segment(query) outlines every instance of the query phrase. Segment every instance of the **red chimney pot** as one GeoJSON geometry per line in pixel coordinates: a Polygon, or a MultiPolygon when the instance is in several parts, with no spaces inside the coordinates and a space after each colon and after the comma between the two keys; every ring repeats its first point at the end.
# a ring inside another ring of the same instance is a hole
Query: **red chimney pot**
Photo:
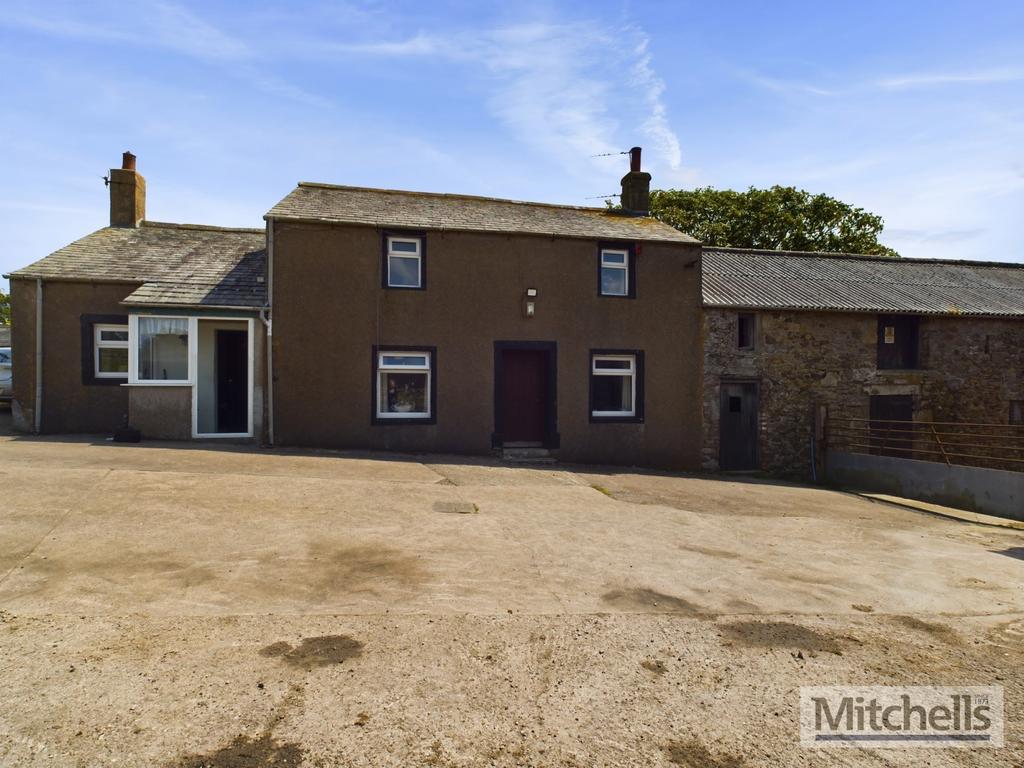
{"type": "Polygon", "coordinates": [[[123,152],[122,169],[127,170],[136,170],[136,156],[129,151],[123,152]]]}
{"type": "Polygon", "coordinates": [[[629,150],[630,160],[630,172],[641,172],[641,147],[634,147],[629,150]]]}

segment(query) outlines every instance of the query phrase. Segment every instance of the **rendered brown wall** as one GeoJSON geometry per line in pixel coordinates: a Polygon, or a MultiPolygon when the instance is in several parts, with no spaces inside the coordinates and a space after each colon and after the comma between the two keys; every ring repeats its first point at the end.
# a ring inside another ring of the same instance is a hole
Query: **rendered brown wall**
{"type": "Polygon", "coordinates": [[[489,453],[494,426],[494,342],[498,340],[535,340],[557,342],[557,423],[561,459],[692,469],[699,465],[701,368],[698,246],[643,243],[637,258],[637,299],[610,298],[597,296],[597,241],[430,231],[427,235],[427,290],[390,290],[381,288],[382,231],[374,228],[276,222],[274,237],[273,302],[274,306],[275,442],[281,444],[470,453],[489,453]],[[376,345],[420,345],[437,347],[437,419],[434,425],[372,425],[372,347],[376,345]],[[645,422],[641,424],[591,424],[589,416],[589,353],[592,348],[642,349],[645,354],[645,422]],[[538,289],[536,317],[527,320],[522,313],[522,296],[530,287],[538,289]]]}
{"type": "MultiPolygon", "coordinates": [[[[74,432],[111,432],[121,424],[128,409],[128,394],[124,387],[107,384],[84,385],[82,379],[81,319],[82,314],[126,315],[127,311],[119,302],[137,286],[126,284],[57,282],[43,281],[43,404],[41,430],[47,433],[74,432]]],[[[36,315],[36,284],[34,280],[12,279],[12,347],[14,386],[14,428],[24,431],[32,430],[35,409],[36,315]]]]}
{"type": "Polygon", "coordinates": [[[828,405],[830,423],[868,417],[870,395],[913,395],[915,421],[969,421],[1002,424],[1008,423],[1010,400],[1024,398],[1024,321],[926,316],[920,319],[919,370],[877,370],[877,315],[806,312],[757,312],[755,350],[737,349],[737,311],[709,309],[704,312],[705,359],[704,376],[704,415],[705,435],[702,462],[705,469],[717,470],[719,451],[719,391],[723,377],[746,378],[760,382],[760,468],[769,473],[806,478],[810,473],[810,439],[813,428],[813,406],[828,405]]]}

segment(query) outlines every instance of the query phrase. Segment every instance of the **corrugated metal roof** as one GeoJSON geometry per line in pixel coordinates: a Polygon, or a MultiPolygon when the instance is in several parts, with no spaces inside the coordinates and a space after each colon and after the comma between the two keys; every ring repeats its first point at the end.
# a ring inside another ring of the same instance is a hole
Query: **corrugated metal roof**
{"type": "Polygon", "coordinates": [[[651,217],[626,215],[604,208],[566,206],[462,195],[391,190],[319,184],[303,182],[268,212],[267,217],[297,219],[382,227],[531,234],[595,239],[697,243],[695,239],[651,217]]]}
{"type": "Polygon", "coordinates": [[[12,273],[11,277],[106,282],[143,283],[123,302],[127,304],[263,307],[266,303],[266,286],[262,280],[266,266],[265,233],[264,229],[234,229],[196,225],[170,224],[146,221],[139,227],[107,227],[85,236],[39,261],[12,273]]]}
{"type": "Polygon", "coordinates": [[[705,247],[702,258],[702,290],[704,306],[775,309],[1024,317],[1024,265],[1004,263],[885,258],[859,255],[772,251],[705,247]]]}

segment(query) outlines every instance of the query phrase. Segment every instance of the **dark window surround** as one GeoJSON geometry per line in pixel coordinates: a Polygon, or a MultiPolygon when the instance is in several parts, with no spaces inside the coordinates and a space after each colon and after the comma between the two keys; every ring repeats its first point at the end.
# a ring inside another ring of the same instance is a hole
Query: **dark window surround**
{"type": "Polygon", "coordinates": [[[108,378],[96,378],[95,373],[94,326],[98,324],[128,325],[128,315],[82,314],[80,318],[81,330],[81,346],[82,384],[88,386],[119,386],[129,381],[127,372],[124,377],[108,378]]]}
{"type": "Polygon", "coordinates": [[[1009,404],[1009,411],[1008,424],[1016,426],[1024,426],[1024,400],[1011,400],[1009,404]]]}
{"type": "Polygon", "coordinates": [[[745,312],[737,314],[737,349],[745,351],[752,351],[756,349],[756,335],[757,327],[756,314],[745,312]],[[743,325],[745,321],[748,323],[748,332],[746,336],[746,344],[743,343],[744,339],[743,325]]]}
{"type": "Polygon", "coordinates": [[[916,315],[877,315],[877,356],[876,365],[878,370],[917,370],[921,368],[920,359],[920,317],[916,315]],[[893,326],[895,335],[893,344],[884,344],[885,326],[893,326]]]}
{"type": "Polygon", "coordinates": [[[494,400],[493,404],[494,430],[491,436],[492,448],[502,448],[503,442],[502,432],[504,428],[501,404],[503,391],[503,365],[502,352],[506,350],[537,350],[546,352],[548,357],[547,380],[548,399],[545,423],[545,433],[544,448],[557,449],[560,445],[560,436],[557,430],[557,341],[494,341],[494,400]]]}
{"type": "Polygon", "coordinates": [[[638,249],[635,243],[629,243],[610,241],[599,242],[596,255],[597,275],[597,293],[599,297],[609,299],[636,299],[636,264],[638,249]],[[602,294],[601,267],[601,250],[625,250],[628,254],[627,277],[628,283],[626,295],[602,294]]]}
{"type": "Polygon", "coordinates": [[[591,349],[587,359],[588,405],[588,414],[590,423],[644,423],[644,394],[645,390],[644,379],[645,370],[644,351],[636,349],[591,349]],[[635,396],[635,403],[634,416],[593,416],[593,357],[604,355],[631,355],[635,357],[635,374],[634,378],[635,396]]]}
{"type": "Polygon", "coordinates": [[[372,345],[371,375],[371,396],[370,401],[372,425],[384,426],[434,425],[437,421],[437,346],[421,345],[372,345]],[[377,404],[379,380],[378,365],[380,353],[397,352],[418,352],[428,352],[430,356],[429,376],[430,380],[430,416],[426,418],[377,418],[377,404]]]}
{"type": "Polygon", "coordinates": [[[427,241],[426,232],[421,230],[412,231],[394,230],[384,230],[381,236],[382,259],[381,264],[381,287],[387,290],[398,290],[419,291],[426,290],[427,284],[427,241]],[[411,239],[418,239],[420,243],[420,283],[419,287],[401,286],[392,286],[388,284],[389,265],[388,260],[388,237],[411,239]]]}

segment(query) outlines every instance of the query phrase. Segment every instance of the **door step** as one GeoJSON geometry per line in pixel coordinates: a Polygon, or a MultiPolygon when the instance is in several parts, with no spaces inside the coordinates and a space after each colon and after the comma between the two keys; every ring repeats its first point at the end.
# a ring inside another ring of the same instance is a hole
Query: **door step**
{"type": "Polygon", "coordinates": [[[505,445],[500,452],[500,456],[503,461],[511,463],[524,464],[552,464],[556,462],[555,456],[554,458],[548,449],[541,447],[527,447],[511,446],[505,445]]]}

